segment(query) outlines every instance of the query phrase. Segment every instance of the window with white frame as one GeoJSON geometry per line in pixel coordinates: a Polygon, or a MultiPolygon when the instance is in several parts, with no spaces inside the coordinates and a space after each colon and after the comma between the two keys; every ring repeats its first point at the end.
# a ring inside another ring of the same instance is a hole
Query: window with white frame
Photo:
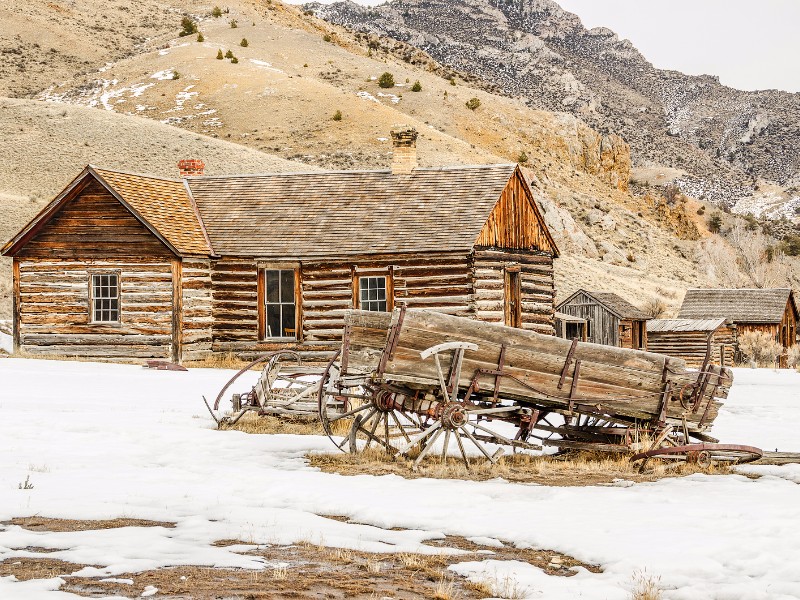
{"type": "Polygon", "coordinates": [[[97,323],[116,322],[120,322],[120,300],[119,275],[113,273],[91,274],[91,315],[92,321],[97,323]]]}
{"type": "Polygon", "coordinates": [[[296,338],[296,310],[295,287],[295,269],[265,269],[265,291],[264,296],[265,302],[266,338],[296,338]]]}
{"type": "Polygon", "coordinates": [[[387,297],[387,278],[384,276],[365,276],[359,278],[359,305],[362,310],[381,312],[385,312],[388,310],[387,297]]]}

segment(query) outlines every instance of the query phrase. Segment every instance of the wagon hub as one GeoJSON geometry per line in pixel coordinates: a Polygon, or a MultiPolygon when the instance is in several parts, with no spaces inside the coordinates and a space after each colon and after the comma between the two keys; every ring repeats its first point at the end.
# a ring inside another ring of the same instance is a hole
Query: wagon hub
{"type": "Polygon", "coordinates": [[[450,402],[443,407],[441,415],[441,420],[442,426],[446,429],[456,429],[466,424],[468,419],[466,412],[462,404],[458,403],[450,402]]]}

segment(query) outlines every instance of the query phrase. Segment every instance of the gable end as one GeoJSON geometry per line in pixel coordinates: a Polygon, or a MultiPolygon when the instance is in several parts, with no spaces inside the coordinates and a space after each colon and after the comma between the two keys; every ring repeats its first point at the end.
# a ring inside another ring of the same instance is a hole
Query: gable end
{"type": "Polygon", "coordinates": [[[518,167],[503,190],[476,239],[474,245],[480,247],[491,247],[507,249],[536,250],[549,253],[556,257],[560,254],[558,249],[533,197],[532,192],[518,167]]]}

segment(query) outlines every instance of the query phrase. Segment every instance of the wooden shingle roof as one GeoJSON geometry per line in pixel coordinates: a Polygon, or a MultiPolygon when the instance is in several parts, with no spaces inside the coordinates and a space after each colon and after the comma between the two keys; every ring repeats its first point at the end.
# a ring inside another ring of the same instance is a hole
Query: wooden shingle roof
{"type": "Polygon", "coordinates": [[[211,253],[211,248],[203,230],[202,224],[184,181],[179,179],[170,179],[115,171],[93,167],[92,170],[115,192],[143,218],[163,236],[183,255],[207,255],[211,253]]]}
{"type": "Polygon", "coordinates": [[[584,294],[597,302],[621,319],[640,320],[649,320],[651,317],[618,295],[612,292],[590,291],[581,289],[572,294],[571,296],[557,306],[557,310],[570,303],[574,297],[580,294],[584,294]]]}
{"type": "Polygon", "coordinates": [[[678,318],[696,319],[718,317],[725,317],[736,323],[779,323],[782,319],[790,299],[794,302],[792,290],[788,288],[775,288],[771,289],[688,289],[679,312],[678,318]]]}
{"type": "Polygon", "coordinates": [[[448,250],[470,250],[487,219],[517,167],[510,164],[473,167],[418,169],[407,175],[394,175],[387,171],[348,171],[188,178],[187,182],[201,214],[215,252],[220,255],[295,257],[299,258],[351,254],[448,250]]]}
{"type": "Polygon", "coordinates": [[[648,333],[659,332],[707,332],[714,331],[726,323],[727,319],[723,317],[714,319],[653,319],[648,321],[647,326],[648,333]]]}

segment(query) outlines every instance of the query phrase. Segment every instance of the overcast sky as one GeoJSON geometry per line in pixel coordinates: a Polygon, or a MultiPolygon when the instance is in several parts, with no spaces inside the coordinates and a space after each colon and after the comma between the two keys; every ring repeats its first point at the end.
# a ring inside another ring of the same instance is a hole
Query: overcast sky
{"type": "Polygon", "coordinates": [[[565,9],[578,15],[587,28],[603,26],[630,40],[655,67],[674,69],[690,74],[717,74],[723,84],[740,89],[779,89],[800,93],[800,0],[555,0],[565,9]]]}

